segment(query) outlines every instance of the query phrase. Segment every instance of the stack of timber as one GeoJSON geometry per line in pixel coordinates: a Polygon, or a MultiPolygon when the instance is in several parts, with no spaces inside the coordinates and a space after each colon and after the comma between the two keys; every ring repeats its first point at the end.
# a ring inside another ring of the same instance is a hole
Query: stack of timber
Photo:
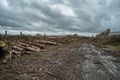
{"type": "Polygon", "coordinates": [[[7,56],[7,60],[3,61],[5,62],[9,59],[12,58],[16,58],[21,56],[25,54],[32,54],[34,52],[38,52],[39,53],[42,48],[43,50],[46,46],[51,45],[57,45],[57,43],[55,42],[47,41],[41,40],[43,41],[36,41],[32,42],[26,41],[16,41],[10,42],[4,41],[0,41],[0,58],[2,55],[5,59],[7,56]]]}

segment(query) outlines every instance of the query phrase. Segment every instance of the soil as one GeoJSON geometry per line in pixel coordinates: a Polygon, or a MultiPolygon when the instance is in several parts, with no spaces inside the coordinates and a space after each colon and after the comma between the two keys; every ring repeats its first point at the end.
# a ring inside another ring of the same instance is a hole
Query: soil
{"type": "Polygon", "coordinates": [[[115,54],[120,54],[119,50],[117,53],[116,53],[108,51],[105,51],[101,48],[99,48],[89,43],[81,43],[77,42],[73,44],[68,44],[56,47],[54,47],[48,50],[44,50],[44,51],[38,53],[34,53],[30,55],[25,55],[21,57],[14,60],[12,60],[5,64],[1,63],[0,66],[0,80],[120,80],[120,55],[115,56],[117,55],[115,54]]]}

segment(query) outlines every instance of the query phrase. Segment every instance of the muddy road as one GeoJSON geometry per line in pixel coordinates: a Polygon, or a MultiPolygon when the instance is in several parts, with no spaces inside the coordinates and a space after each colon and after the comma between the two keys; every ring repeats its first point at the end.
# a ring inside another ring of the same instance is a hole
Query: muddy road
{"type": "Polygon", "coordinates": [[[88,80],[119,80],[120,78],[120,57],[117,57],[117,58],[111,55],[108,55],[111,53],[108,53],[98,48],[97,48],[94,46],[90,44],[83,44],[81,50],[83,50],[83,53],[85,58],[82,63],[83,77],[83,79],[88,80]]]}
{"type": "MultiPolygon", "coordinates": [[[[6,64],[0,64],[0,80],[120,80],[120,56],[112,55],[116,53],[112,52],[108,52],[103,50],[100,48],[94,46],[94,45],[87,43],[82,43],[84,44],[75,43],[77,44],[65,45],[58,48],[46,51],[44,51],[38,54],[38,53],[33,54],[31,55],[25,56],[21,58],[14,61],[9,62],[6,64]]],[[[117,53],[118,54],[120,54],[120,52],[117,53]]]]}

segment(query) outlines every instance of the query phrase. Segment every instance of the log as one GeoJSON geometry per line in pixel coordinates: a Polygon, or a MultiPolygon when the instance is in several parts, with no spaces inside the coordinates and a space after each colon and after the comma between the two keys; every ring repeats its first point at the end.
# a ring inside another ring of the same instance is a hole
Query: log
{"type": "Polygon", "coordinates": [[[8,52],[11,53],[12,56],[10,56],[16,58],[21,56],[22,52],[14,50],[12,50],[8,52]]]}
{"type": "Polygon", "coordinates": [[[18,46],[11,46],[13,50],[14,49],[20,51],[24,51],[24,49],[18,46]]]}
{"type": "Polygon", "coordinates": [[[21,42],[16,43],[19,44],[23,46],[28,46],[30,45],[25,43],[21,42]]]}
{"type": "Polygon", "coordinates": [[[24,49],[26,46],[24,46],[19,44],[15,45],[17,46],[24,49]]]}
{"type": "Polygon", "coordinates": [[[11,55],[8,53],[4,53],[4,55],[2,59],[2,62],[5,63],[11,58],[11,55]]]}
{"type": "Polygon", "coordinates": [[[55,42],[49,41],[45,41],[43,40],[38,43],[44,44],[53,45],[57,45],[57,43],[55,42]]]}
{"type": "Polygon", "coordinates": [[[58,76],[60,75],[57,75],[51,72],[45,71],[45,73],[56,78],[60,79],[61,80],[65,80],[63,79],[60,77],[58,76]]]}
{"type": "Polygon", "coordinates": [[[46,46],[44,44],[40,44],[35,42],[31,42],[23,41],[21,42],[31,45],[33,45],[42,49],[46,46]]]}
{"type": "Polygon", "coordinates": [[[35,47],[31,46],[33,47],[27,46],[29,47],[25,47],[25,50],[29,51],[33,51],[38,52],[40,51],[40,48],[33,46],[35,47]]]}
{"type": "Polygon", "coordinates": [[[7,45],[6,44],[4,41],[0,41],[0,47],[3,48],[7,45]]]}
{"type": "Polygon", "coordinates": [[[32,45],[26,46],[22,46],[24,45],[17,44],[18,47],[22,48],[26,51],[32,51],[39,52],[40,50],[40,48],[32,45]]]}
{"type": "Polygon", "coordinates": [[[33,45],[42,49],[44,49],[45,45],[43,44],[35,43],[31,43],[31,45],[33,45]]]}
{"type": "Polygon", "coordinates": [[[24,54],[32,54],[32,52],[30,51],[25,51],[24,54]]]}
{"type": "Polygon", "coordinates": [[[22,53],[22,52],[15,50],[13,50],[9,51],[13,54],[17,55],[22,53]]]}

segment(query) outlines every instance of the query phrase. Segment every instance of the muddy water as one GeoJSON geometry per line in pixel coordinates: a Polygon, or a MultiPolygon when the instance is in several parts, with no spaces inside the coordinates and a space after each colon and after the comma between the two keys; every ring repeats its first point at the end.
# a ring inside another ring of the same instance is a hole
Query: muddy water
{"type": "Polygon", "coordinates": [[[110,55],[105,55],[101,53],[104,53],[104,51],[101,51],[103,50],[97,48],[94,46],[90,44],[83,44],[81,45],[84,46],[79,49],[83,51],[82,52],[84,55],[84,59],[82,65],[83,75],[83,79],[86,80],[120,80],[120,63],[116,62],[113,61],[119,59],[117,58],[116,58],[110,55]]]}

